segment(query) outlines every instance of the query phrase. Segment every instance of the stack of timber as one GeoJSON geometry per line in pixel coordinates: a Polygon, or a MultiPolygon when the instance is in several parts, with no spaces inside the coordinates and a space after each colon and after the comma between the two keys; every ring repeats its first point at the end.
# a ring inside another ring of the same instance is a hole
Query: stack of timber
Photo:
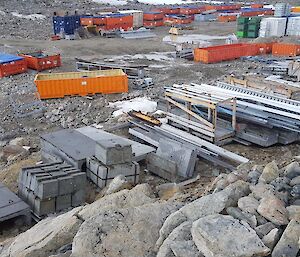
{"type": "MultiPolygon", "coordinates": [[[[173,91],[175,90],[187,99],[192,99],[192,108],[199,110],[203,113],[206,107],[197,102],[199,97],[208,96],[215,99],[219,99],[219,102],[214,112],[214,115],[218,114],[216,125],[218,121],[231,122],[235,133],[235,139],[241,140],[246,143],[248,142],[267,147],[279,143],[288,144],[299,140],[300,126],[300,102],[296,101],[241,87],[234,86],[223,82],[217,82],[214,86],[205,84],[197,85],[199,84],[184,85],[173,87],[173,91]],[[231,99],[231,103],[236,102],[236,105],[228,105],[228,99],[231,99]]],[[[209,114],[203,117],[209,117],[209,114]]]]}

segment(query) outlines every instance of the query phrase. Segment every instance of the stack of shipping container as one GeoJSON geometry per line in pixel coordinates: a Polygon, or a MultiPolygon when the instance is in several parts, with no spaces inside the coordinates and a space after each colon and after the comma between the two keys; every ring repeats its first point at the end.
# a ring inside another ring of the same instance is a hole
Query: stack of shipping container
{"type": "Polygon", "coordinates": [[[239,17],[237,21],[237,37],[242,38],[257,38],[259,33],[261,17],[239,17]]]}
{"type": "Polygon", "coordinates": [[[164,24],[164,14],[158,11],[155,11],[151,12],[144,12],[143,17],[144,28],[145,27],[156,27],[163,26],[164,24]]]}

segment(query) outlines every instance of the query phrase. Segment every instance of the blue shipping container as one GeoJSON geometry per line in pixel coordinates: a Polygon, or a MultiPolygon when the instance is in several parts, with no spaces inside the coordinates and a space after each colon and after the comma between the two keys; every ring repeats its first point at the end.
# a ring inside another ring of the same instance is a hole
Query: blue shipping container
{"type": "Polygon", "coordinates": [[[75,30],[80,27],[80,16],[78,15],[74,15],[72,16],[54,16],[53,19],[53,24],[54,34],[60,34],[58,33],[63,32],[67,35],[71,35],[74,34],[75,30]]]}
{"type": "Polygon", "coordinates": [[[0,64],[10,63],[10,62],[22,60],[25,58],[18,56],[9,54],[1,53],[0,54],[0,64]]]}

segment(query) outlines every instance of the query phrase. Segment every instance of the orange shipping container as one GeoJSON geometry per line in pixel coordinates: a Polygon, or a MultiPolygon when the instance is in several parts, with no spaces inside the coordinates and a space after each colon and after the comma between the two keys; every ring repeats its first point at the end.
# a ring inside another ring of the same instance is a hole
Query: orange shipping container
{"type": "Polygon", "coordinates": [[[272,54],[276,56],[296,56],[300,55],[300,44],[295,44],[279,43],[275,43],[273,46],[272,50],[272,54]]]}
{"type": "Polygon", "coordinates": [[[41,51],[39,52],[24,54],[18,54],[26,60],[27,64],[27,67],[35,70],[40,71],[57,67],[60,67],[61,65],[61,59],[59,54],[49,56],[44,54],[41,51]]]}
{"type": "Polygon", "coordinates": [[[264,5],[262,4],[251,4],[251,6],[250,4],[251,8],[263,8],[264,5]]]}
{"type": "Polygon", "coordinates": [[[227,45],[221,45],[203,48],[196,48],[194,51],[194,61],[198,62],[209,63],[216,63],[218,62],[232,60],[237,59],[243,56],[253,56],[258,55],[258,49],[257,45],[253,44],[231,44],[227,45]]]}
{"type": "Polygon", "coordinates": [[[256,44],[259,50],[259,54],[268,54],[272,53],[272,49],[274,42],[270,42],[272,43],[260,43],[256,44]]]}
{"type": "Polygon", "coordinates": [[[63,73],[41,74],[37,74],[34,81],[37,87],[41,99],[58,98],[62,98],[66,96],[72,96],[81,95],[79,96],[91,95],[99,93],[107,94],[118,93],[123,93],[128,92],[128,79],[126,74],[120,69],[114,70],[107,70],[88,72],[73,72],[63,73]]]}
{"type": "Polygon", "coordinates": [[[144,27],[157,27],[164,26],[164,21],[162,20],[156,20],[152,21],[144,20],[143,23],[144,27]]]}
{"type": "Polygon", "coordinates": [[[237,20],[237,16],[235,15],[219,15],[218,17],[218,21],[221,22],[228,22],[235,21],[237,20]]]}
{"type": "Polygon", "coordinates": [[[298,13],[300,12],[300,6],[296,6],[298,7],[293,7],[291,8],[291,12],[298,13]]]}
{"type": "Polygon", "coordinates": [[[80,23],[82,26],[86,26],[93,25],[93,17],[81,17],[80,19],[80,23]]]}

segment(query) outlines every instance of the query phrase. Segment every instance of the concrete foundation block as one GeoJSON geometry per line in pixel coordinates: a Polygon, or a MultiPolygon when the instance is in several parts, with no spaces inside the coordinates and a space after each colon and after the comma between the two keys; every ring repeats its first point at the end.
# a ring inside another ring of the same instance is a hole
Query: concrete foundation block
{"type": "Polygon", "coordinates": [[[77,191],[81,189],[85,189],[86,187],[86,173],[82,172],[78,173],[76,173],[71,175],[71,176],[73,179],[73,191],[77,191]]]}
{"type": "Polygon", "coordinates": [[[85,202],[86,196],[86,191],[84,189],[80,189],[82,190],[79,190],[75,192],[71,195],[71,203],[72,207],[76,207],[79,206],[85,202]]]}
{"type": "Polygon", "coordinates": [[[49,179],[51,180],[40,181],[35,191],[34,190],[35,195],[41,199],[45,199],[53,197],[56,197],[58,194],[59,188],[57,179],[49,179]]]}
{"type": "Polygon", "coordinates": [[[55,208],[57,212],[71,207],[71,194],[66,194],[68,195],[63,195],[56,197],[56,204],[55,208]]]}
{"type": "Polygon", "coordinates": [[[66,176],[57,179],[58,181],[58,186],[59,190],[58,191],[58,195],[63,195],[70,194],[72,193],[74,189],[73,184],[73,180],[72,176],[66,176]]]}
{"type": "Polygon", "coordinates": [[[111,165],[124,163],[133,161],[132,160],[132,147],[130,143],[125,140],[121,138],[116,138],[114,139],[110,139],[98,140],[96,144],[95,151],[95,157],[104,164],[107,165],[111,165]]]}
{"type": "Polygon", "coordinates": [[[36,215],[41,216],[46,215],[50,213],[54,213],[55,211],[55,198],[51,198],[42,200],[38,198],[35,198],[33,210],[36,215]]]}

